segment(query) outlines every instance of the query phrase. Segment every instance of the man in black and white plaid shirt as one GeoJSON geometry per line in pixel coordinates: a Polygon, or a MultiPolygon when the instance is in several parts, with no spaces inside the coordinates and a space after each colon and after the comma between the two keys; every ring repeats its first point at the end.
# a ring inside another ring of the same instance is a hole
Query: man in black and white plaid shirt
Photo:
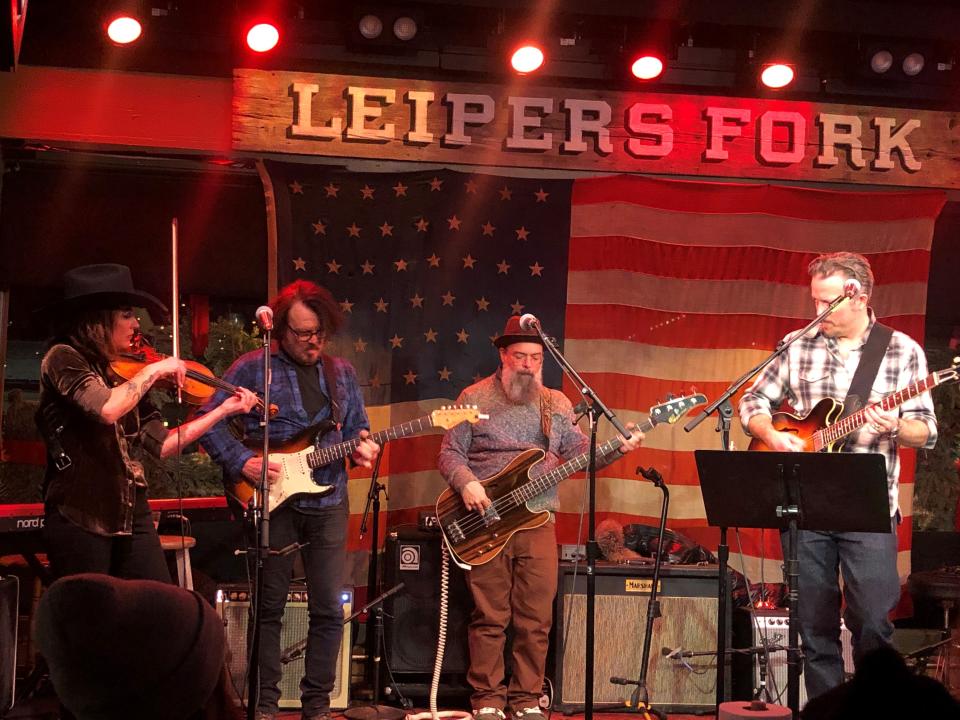
{"type": "MultiPolygon", "coordinates": [[[[843,575],[844,619],[853,636],[855,659],[882,645],[890,645],[893,629],[888,616],[899,600],[900,588],[897,561],[896,525],[900,519],[898,492],[899,462],[897,446],[932,448],[937,441],[937,428],[931,396],[927,392],[891,411],[868,407],[865,411],[867,424],[847,439],[845,451],[882,453],[886,458],[892,533],[849,533],[800,531],[798,551],[799,571],[799,620],[805,658],[804,667],[808,700],[844,681],[839,635],[841,595],[837,572],[843,575]]],[[[867,259],[859,255],[843,252],[820,256],[810,264],[811,292],[817,314],[823,311],[831,301],[844,294],[844,283],[852,278],[861,284],[858,293],[825,319],[814,336],[801,338],[781,357],[765,369],[739,403],[740,419],[746,431],[774,451],[802,451],[804,442],[797,435],[775,430],[770,416],[785,400],[800,416],[806,415],[824,397],[844,401],[861,357],[863,347],[876,321],[869,303],[875,281],[867,259]]],[[[927,366],[922,348],[904,333],[893,332],[867,401],[873,402],[926,376],[927,366]]]]}

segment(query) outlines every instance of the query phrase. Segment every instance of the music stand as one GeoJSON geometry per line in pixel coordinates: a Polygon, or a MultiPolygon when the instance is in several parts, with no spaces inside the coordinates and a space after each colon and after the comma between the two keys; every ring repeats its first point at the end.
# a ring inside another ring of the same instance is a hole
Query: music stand
{"type": "MultiPolygon", "coordinates": [[[[891,529],[886,469],[883,455],[874,453],[741,452],[695,450],[695,456],[708,524],[725,529],[729,527],[787,529],[789,533],[788,554],[785,561],[789,603],[788,705],[796,718],[799,712],[798,597],[797,541],[799,529],[817,531],[890,533],[891,529]]],[[[718,656],[717,666],[726,659],[718,656]]]]}

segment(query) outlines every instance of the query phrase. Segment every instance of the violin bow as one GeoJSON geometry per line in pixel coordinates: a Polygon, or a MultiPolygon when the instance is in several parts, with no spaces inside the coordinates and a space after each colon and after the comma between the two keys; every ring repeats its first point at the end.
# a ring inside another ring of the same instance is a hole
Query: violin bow
{"type": "MultiPolygon", "coordinates": [[[[178,219],[174,216],[171,221],[172,285],[171,311],[172,331],[172,357],[180,359],[179,305],[178,236],[178,219]]],[[[177,390],[177,398],[178,404],[182,405],[182,391],[178,385],[177,390]]]]}

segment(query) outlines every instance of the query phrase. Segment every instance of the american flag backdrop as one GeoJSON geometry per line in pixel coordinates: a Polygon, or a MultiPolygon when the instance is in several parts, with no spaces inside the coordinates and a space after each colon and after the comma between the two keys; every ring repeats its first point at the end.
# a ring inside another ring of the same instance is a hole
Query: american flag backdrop
{"type": "MultiPolygon", "coordinates": [[[[348,323],[330,351],[347,357],[358,370],[374,431],[411,419],[454,400],[462,388],[494,370],[498,359],[492,342],[510,314],[532,312],[609,407],[624,421],[644,419],[648,409],[671,393],[703,392],[712,400],[733,380],[768,354],[782,336],[813,317],[806,266],[817,254],[843,249],[863,253],[871,260],[877,280],[873,304],[881,320],[923,342],[928,264],[934,223],[945,198],[942,192],[840,192],[759,185],[666,180],[619,176],[571,181],[521,178],[439,171],[381,174],[268,162],[277,210],[280,285],[302,277],[329,287],[345,311],[348,323]]],[[[635,473],[638,464],[657,466],[671,488],[669,526],[714,549],[717,533],[707,527],[692,450],[720,446],[713,417],[688,434],[678,425],[653,429],[643,448],[598,473],[598,516],[656,525],[660,512],[661,493],[635,473]]],[[[428,435],[389,443],[380,470],[389,490],[384,526],[413,522],[446,486],[434,468],[440,435],[428,435]]],[[[772,532],[742,531],[741,538],[750,580],[780,581],[780,539],[772,532]]],[[[363,585],[369,539],[360,540],[358,530],[369,480],[368,472],[353,472],[350,480],[351,532],[355,582],[363,585]]],[[[559,542],[576,543],[586,482],[580,475],[562,483],[559,542]]],[[[914,452],[904,451],[900,501],[907,519],[900,528],[900,570],[908,574],[914,452]]],[[[545,383],[561,388],[561,374],[547,359],[545,383]]],[[[733,435],[739,449],[748,444],[735,419],[733,435]]],[[[574,401],[577,391],[564,380],[563,388],[574,401]]],[[[601,440],[613,433],[603,422],[601,440]]]]}

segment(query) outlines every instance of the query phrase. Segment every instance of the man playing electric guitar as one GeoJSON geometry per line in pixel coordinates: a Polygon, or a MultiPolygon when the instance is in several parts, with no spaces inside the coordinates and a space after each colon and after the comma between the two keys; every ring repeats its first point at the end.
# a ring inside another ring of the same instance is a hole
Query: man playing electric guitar
{"type": "MultiPolygon", "coordinates": [[[[892,533],[848,533],[800,531],[798,550],[799,570],[799,615],[807,695],[810,700],[844,681],[840,648],[841,593],[837,573],[842,573],[846,625],[852,631],[855,661],[876,647],[891,644],[893,628],[888,617],[900,598],[896,529],[900,516],[898,497],[899,460],[897,446],[932,448],[937,441],[937,427],[930,393],[923,393],[888,411],[869,406],[864,409],[865,425],[849,437],[844,449],[853,452],[880,452],[886,458],[892,533]]],[[[739,405],[741,423],[756,442],[773,451],[804,451],[804,439],[771,417],[784,400],[800,415],[806,415],[824,398],[844,402],[849,413],[851,385],[864,406],[926,377],[927,369],[923,348],[905,334],[892,331],[877,323],[869,304],[875,281],[868,261],[860,255],[844,252],[817,257],[809,266],[811,294],[818,314],[844,293],[849,298],[822,322],[815,335],[801,338],[760,374],[739,405]]]]}
{"type": "MultiPolygon", "coordinates": [[[[369,467],[380,447],[368,437],[369,423],[355,369],[344,359],[323,354],[326,342],[344,323],[338,303],[326,289],[301,279],[283,288],[270,303],[274,316],[276,346],[270,350],[271,398],[281,410],[270,422],[271,441],[284,442],[327,418],[333,421],[334,428],[324,436],[324,446],[357,439],[350,461],[369,467]]],[[[276,550],[299,542],[308,586],[309,628],[304,677],[301,683],[302,717],[306,720],[330,720],[330,693],[333,689],[343,619],[340,595],[345,572],[348,505],[346,466],[342,459],[312,469],[312,478],[318,484],[334,488],[323,495],[305,495],[270,511],[270,548],[276,550]]],[[[293,568],[294,554],[270,554],[264,561],[259,698],[256,702],[257,720],[273,720],[278,710],[281,674],[280,647],[282,621],[293,568]]],[[[225,480],[258,482],[262,467],[262,458],[235,438],[224,422],[219,424],[200,441],[211,457],[223,467],[225,480]]],[[[224,376],[260,392],[265,388],[262,355],[258,349],[238,358],[224,376]]],[[[258,416],[244,415],[244,433],[249,437],[262,437],[258,416]]],[[[268,473],[270,483],[280,480],[281,464],[271,459],[268,473]]],[[[221,390],[210,402],[219,401],[221,390]]]]}
{"type": "MultiPolygon", "coordinates": [[[[517,533],[499,554],[465,574],[476,605],[469,629],[470,666],[467,678],[473,688],[472,705],[477,720],[502,720],[508,703],[519,720],[541,718],[538,702],[544,676],[554,597],[557,589],[557,551],[553,520],[546,524],[517,533]],[[513,671],[509,689],[504,686],[504,650],[506,630],[511,621],[515,632],[512,649],[513,671]]],[[[545,468],[551,468],[588,450],[589,440],[575,424],[570,401],[561,392],[545,388],[542,383],[543,344],[534,330],[521,330],[518,316],[509,317],[504,332],[496,341],[502,366],[496,373],[465,389],[457,402],[481,403],[490,418],[474,425],[462,424],[446,432],[439,456],[439,470],[453,489],[459,492],[466,509],[482,512],[491,509],[491,501],[479,480],[496,474],[525,449],[538,448],[546,451],[545,468]]],[[[598,456],[598,466],[608,465],[617,457],[638,447],[644,435],[630,427],[632,436],[605,458],[598,456]]],[[[527,502],[531,509],[556,511],[559,507],[556,487],[527,502]]]]}

